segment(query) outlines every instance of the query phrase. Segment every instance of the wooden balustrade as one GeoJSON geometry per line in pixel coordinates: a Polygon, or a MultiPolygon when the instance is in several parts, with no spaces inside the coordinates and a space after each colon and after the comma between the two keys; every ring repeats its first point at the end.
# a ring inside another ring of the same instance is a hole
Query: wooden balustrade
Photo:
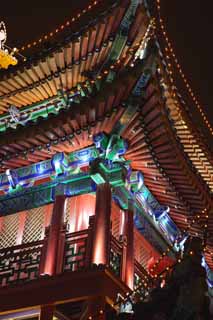
{"type": "Polygon", "coordinates": [[[113,235],[111,235],[111,239],[110,254],[110,266],[111,270],[115,273],[115,275],[121,278],[122,274],[123,253],[123,247],[122,243],[117,240],[113,235]]]}
{"type": "Polygon", "coordinates": [[[136,260],[134,260],[134,289],[139,288],[138,291],[142,295],[143,295],[145,291],[144,290],[146,287],[146,283],[150,283],[151,279],[150,275],[147,272],[140,263],[136,260]]]}
{"type": "Polygon", "coordinates": [[[11,247],[2,249],[0,249],[0,286],[5,286],[13,284],[17,284],[30,281],[38,278],[39,274],[39,269],[41,257],[41,253],[43,245],[43,241],[38,241],[11,247]]]}
{"type": "MultiPolygon", "coordinates": [[[[5,286],[27,282],[37,279],[42,275],[41,271],[42,257],[45,256],[45,243],[47,239],[41,241],[33,242],[11,247],[2,249],[0,251],[0,286],[5,286]]],[[[91,252],[93,237],[93,218],[91,221],[89,228],[81,231],[71,233],[67,233],[65,238],[64,253],[61,263],[63,265],[62,272],[70,272],[85,269],[91,265],[91,252]]],[[[124,255],[124,244],[116,239],[113,235],[111,235],[110,246],[110,260],[109,267],[116,277],[122,279],[122,273],[123,263],[125,263],[124,255]]],[[[141,284],[147,274],[140,264],[135,260],[135,285],[141,284]]]]}
{"type": "Polygon", "coordinates": [[[87,246],[88,241],[89,241],[88,237],[89,233],[88,234],[88,229],[84,230],[78,232],[70,233],[66,235],[65,247],[64,256],[63,271],[75,271],[83,268],[86,267],[87,246]]]}

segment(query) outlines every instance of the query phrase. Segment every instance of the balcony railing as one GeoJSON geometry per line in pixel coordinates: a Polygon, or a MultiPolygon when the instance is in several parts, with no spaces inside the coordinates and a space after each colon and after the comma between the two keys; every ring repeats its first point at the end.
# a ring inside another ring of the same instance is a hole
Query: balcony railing
{"type": "Polygon", "coordinates": [[[139,289],[136,291],[142,295],[145,293],[147,284],[149,282],[150,284],[151,279],[150,275],[149,275],[139,262],[136,260],[135,259],[134,266],[134,289],[139,289]]]}
{"type": "MultiPolygon", "coordinates": [[[[45,245],[47,238],[41,241],[33,242],[6,248],[0,250],[0,287],[24,283],[37,279],[41,276],[43,276],[42,270],[42,266],[44,262],[46,246],[45,245]]],[[[65,236],[65,242],[63,246],[63,254],[62,258],[63,260],[61,272],[71,272],[85,269],[91,265],[92,237],[93,230],[91,226],[88,229],[72,233],[67,233],[65,236]]],[[[117,278],[122,279],[122,273],[124,254],[124,244],[116,239],[113,235],[111,235],[110,246],[110,261],[109,265],[111,270],[117,278]]],[[[145,278],[145,272],[142,266],[135,260],[135,286],[141,285],[145,278]]]]}
{"type": "Polygon", "coordinates": [[[87,266],[87,258],[88,252],[87,248],[88,242],[91,239],[88,239],[89,234],[88,229],[81,231],[67,234],[66,237],[64,255],[63,271],[74,271],[79,270],[87,266]]]}
{"type": "Polygon", "coordinates": [[[43,245],[43,240],[35,242],[24,244],[2,249],[0,251],[0,286],[4,286],[26,282],[36,279],[39,275],[39,269],[42,249],[43,245]]]}
{"type": "Polygon", "coordinates": [[[123,251],[123,247],[121,243],[112,235],[111,238],[110,256],[110,267],[116,276],[121,277],[122,271],[122,265],[123,251]]]}

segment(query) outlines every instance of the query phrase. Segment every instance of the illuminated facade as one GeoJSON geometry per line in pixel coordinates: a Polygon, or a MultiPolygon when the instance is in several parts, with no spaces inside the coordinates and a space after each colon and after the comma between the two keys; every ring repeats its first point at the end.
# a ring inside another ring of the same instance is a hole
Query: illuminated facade
{"type": "Polygon", "coordinates": [[[110,4],[106,3],[99,7],[97,0],[83,10],[73,28],[80,28],[67,35],[62,35],[57,47],[50,43],[50,49],[43,56],[8,71],[0,82],[0,170],[0,319],[36,318],[45,319],[105,319],[115,311],[117,297],[137,290],[142,297],[154,286],[159,274],[163,275],[172,268],[188,235],[202,237],[205,247],[204,262],[210,294],[212,285],[213,249],[211,239],[211,219],[213,176],[212,160],[209,150],[200,138],[192,119],[181,99],[174,92],[174,87],[155,34],[155,21],[151,19],[145,2],[121,0],[110,4]]]}

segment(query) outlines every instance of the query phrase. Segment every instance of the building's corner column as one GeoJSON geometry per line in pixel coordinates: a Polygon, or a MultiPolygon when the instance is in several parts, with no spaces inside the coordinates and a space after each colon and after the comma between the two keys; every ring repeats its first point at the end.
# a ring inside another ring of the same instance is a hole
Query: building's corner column
{"type": "Polygon", "coordinates": [[[126,242],[125,263],[125,282],[129,288],[133,290],[134,282],[134,220],[133,222],[134,211],[130,206],[129,209],[125,211],[125,220],[124,237],[126,242]]]}
{"type": "Polygon", "coordinates": [[[64,220],[65,208],[66,198],[64,195],[56,196],[53,208],[51,223],[48,230],[46,238],[44,241],[44,249],[45,251],[42,256],[45,261],[41,262],[42,266],[40,273],[43,274],[53,275],[62,271],[63,259],[63,254],[65,239],[65,235],[64,220]]]}
{"type": "Polygon", "coordinates": [[[94,225],[94,221],[95,215],[89,217],[88,236],[88,237],[86,249],[85,263],[86,267],[89,267],[91,265],[92,257],[93,241],[93,235],[94,225]]]}
{"type": "Polygon", "coordinates": [[[94,225],[93,242],[92,259],[92,263],[98,264],[102,264],[106,265],[109,264],[110,250],[110,226],[111,204],[111,188],[109,183],[105,183],[103,184],[97,185],[96,197],[95,218],[94,225]]]}

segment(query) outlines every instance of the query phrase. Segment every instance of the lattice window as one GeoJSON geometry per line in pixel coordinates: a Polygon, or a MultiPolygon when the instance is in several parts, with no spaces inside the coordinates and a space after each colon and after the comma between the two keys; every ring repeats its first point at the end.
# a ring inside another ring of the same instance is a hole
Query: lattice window
{"type": "Polygon", "coordinates": [[[13,214],[11,215],[5,216],[3,219],[3,223],[2,228],[0,234],[0,248],[4,248],[16,245],[16,242],[18,229],[19,215],[17,214],[13,214]]]}
{"type": "Polygon", "coordinates": [[[43,233],[44,224],[45,212],[46,206],[42,206],[44,207],[35,208],[28,211],[27,210],[27,215],[24,229],[23,238],[22,242],[25,243],[41,240],[43,233]]]}

